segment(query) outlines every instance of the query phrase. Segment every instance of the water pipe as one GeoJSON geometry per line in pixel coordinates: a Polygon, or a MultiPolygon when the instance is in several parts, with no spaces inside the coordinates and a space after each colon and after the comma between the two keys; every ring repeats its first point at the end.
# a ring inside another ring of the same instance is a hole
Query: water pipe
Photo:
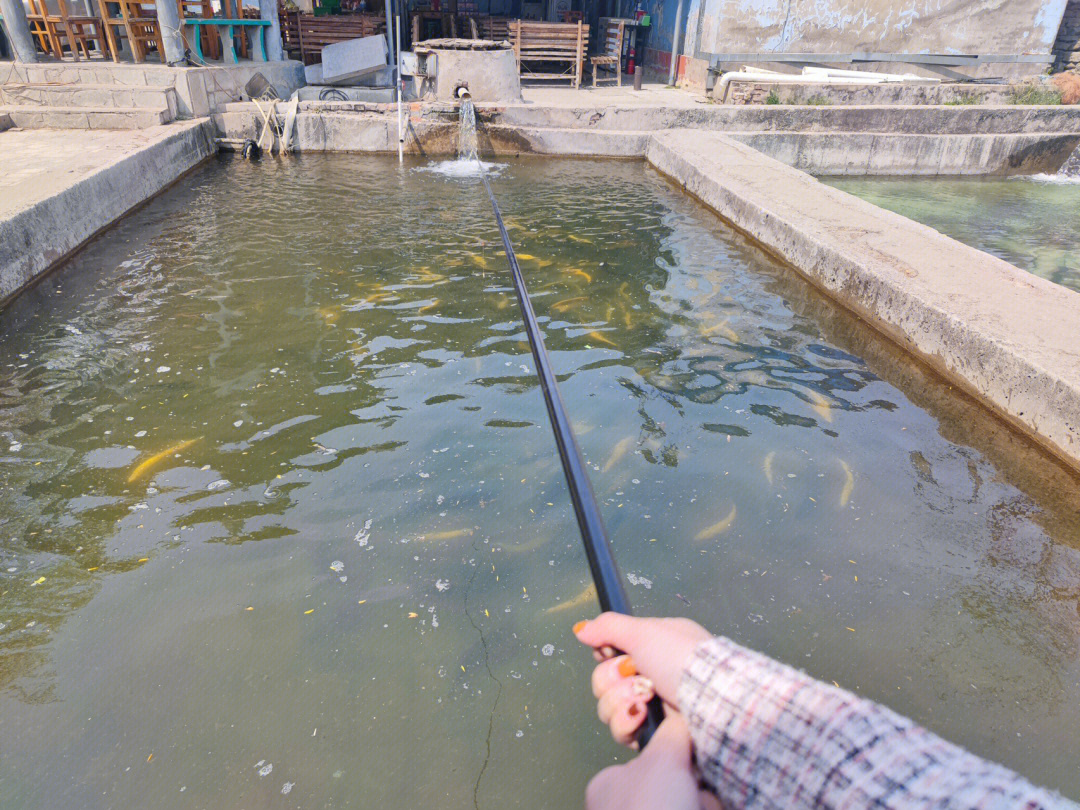
{"type": "Polygon", "coordinates": [[[399,164],[403,163],[403,148],[404,138],[402,126],[402,93],[401,60],[400,38],[401,34],[401,14],[395,15],[396,27],[396,53],[397,55],[394,74],[397,93],[397,111],[398,145],[399,164]]]}

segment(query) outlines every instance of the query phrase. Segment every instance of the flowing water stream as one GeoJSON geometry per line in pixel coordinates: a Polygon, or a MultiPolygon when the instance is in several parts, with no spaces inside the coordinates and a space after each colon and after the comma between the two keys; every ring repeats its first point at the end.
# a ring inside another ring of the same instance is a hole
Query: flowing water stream
{"type": "MultiPolygon", "coordinates": [[[[491,211],[478,179],[364,155],[308,155],[284,161],[213,160],[113,228],[0,315],[0,808],[576,807],[594,771],[624,756],[597,723],[588,677],[593,662],[568,629],[597,608],[491,211]]],[[[634,605],[642,613],[690,616],[743,642],[887,704],[961,743],[1080,798],[1080,540],[1076,478],[814,292],[639,162],[519,160],[493,178],[634,605]]]]}

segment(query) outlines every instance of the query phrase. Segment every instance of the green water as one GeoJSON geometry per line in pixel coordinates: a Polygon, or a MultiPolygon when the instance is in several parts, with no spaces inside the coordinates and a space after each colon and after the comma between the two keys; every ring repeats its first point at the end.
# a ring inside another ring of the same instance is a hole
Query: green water
{"type": "MultiPolygon", "coordinates": [[[[0,806],[6,808],[576,807],[593,772],[623,756],[596,721],[587,677],[593,663],[568,628],[593,612],[586,568],[489,207],[475,178],[451,178],[377,157],[325,155],[278,162],[213,161],[115,227],[2,313],[0,332],[0,806]]],[[[1075,478],[822,299],[640,163],[541,160],[514,162],[492,182],[509,221],[633,602],[644,613],[690,616],[745,643],[876,699],[1037,780],[1080,798],[1080,539],[1075,478]]]]}
{"type": "Polygon", "coordinates": [[[1080,292],[1080,178],[1040,175],[1033,177],[988,178],[824,178],[828,184],[931,227],[953,238],[1003,259],[1036,275],[1080,292]]]}

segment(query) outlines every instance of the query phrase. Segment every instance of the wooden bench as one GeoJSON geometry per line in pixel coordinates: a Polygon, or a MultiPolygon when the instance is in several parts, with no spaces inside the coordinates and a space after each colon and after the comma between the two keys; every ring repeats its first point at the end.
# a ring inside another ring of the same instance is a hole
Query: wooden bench
{"type": "Polygon", "coordinates": [[[580,87],[585,50],[588,37],[588,26],[581,22],[571,24],[559,23],[548,23],[514,20],[509,23],[509,38],[513,46],[522,78],[542,80],[570,80],[575,89],[580,87]],[[525,63],[536,63],[541,66],[564,63],[566,67],[560,72],[535,72],[525,63]]]}
{"type": "Polygon", "coordinates": [[[593,75],[592,86],[597,87],[597,70],[599,66],[613,66],[617,83],[621,88],[622,64],[622,54],[625,31],[625,22],[612,20],[605,23],[601,31],[599,46],[600,46],[600,53],[590,58],[593,75]]]}

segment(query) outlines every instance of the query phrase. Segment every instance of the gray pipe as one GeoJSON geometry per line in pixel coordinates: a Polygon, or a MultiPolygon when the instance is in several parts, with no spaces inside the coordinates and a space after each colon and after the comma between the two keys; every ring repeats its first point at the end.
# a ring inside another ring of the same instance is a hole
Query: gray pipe
{"type": "Polygon", "coordinates": [[[3,17],[3,24],[13,48],[14,54],[17,61],[25,63],[33,63],[38,61],[37,50],[30,32],[25,10],[22,0],[0,0],[0,13],[3,17]]]}
{"type": "Polygon", "coordinates": [[[674,86],[676,82],[678,60],[683,26],[683,18],[685,7],[685,0],[679,0],[677,8],[674,36],[672,46],[671,60],[668,86],[674,86]]]}
{"type": "Polygon", "coordinates": [[[386,29],[386,33],[388,52],[388,65],[394,66],[396,77],[396,72],[397,60],[395,56],[393,15],[392,10],[392,0],[385,0],[386,29]]]}

